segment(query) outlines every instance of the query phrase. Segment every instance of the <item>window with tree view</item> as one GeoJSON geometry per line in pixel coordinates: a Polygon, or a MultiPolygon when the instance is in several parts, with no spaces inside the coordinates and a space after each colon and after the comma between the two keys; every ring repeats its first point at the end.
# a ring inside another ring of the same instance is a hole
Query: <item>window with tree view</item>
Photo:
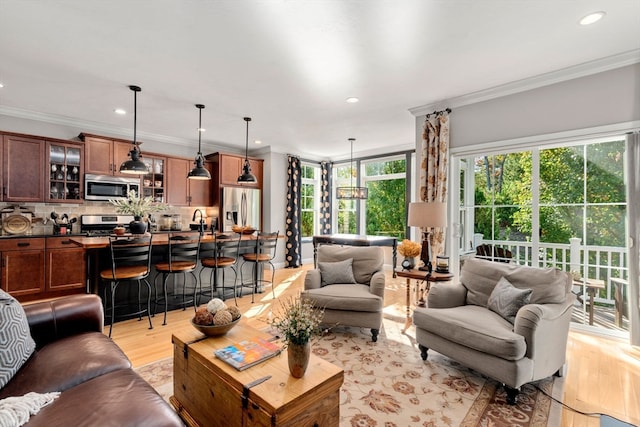
{"type": "Polygon", "coordinates": [[[319,181],[320,167],[302,163],[301,168],[301,237],[311,237],[316,234],[319,227],[318,213],[319,201],[319,181]]]}

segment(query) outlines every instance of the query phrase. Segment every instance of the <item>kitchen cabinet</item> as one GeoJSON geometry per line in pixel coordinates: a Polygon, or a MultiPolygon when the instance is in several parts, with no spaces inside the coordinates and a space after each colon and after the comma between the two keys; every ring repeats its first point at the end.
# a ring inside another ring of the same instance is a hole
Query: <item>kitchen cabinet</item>
{"type": "Polygon", "coordinates": [[[45,274],[46,279],[45,292],[49,292],[75,290],[84,290],[86,286],[86,262],[84,254],[84,249],[75,245],[68,237],[46,237],[45,265],[46,269],[45,274]]]}
{"type": "MultiPolygon", "coordinates": [[[[179,158],[167,157],[166,184],[166,200],[168,204],[175,206],[211,206],[211,180],[191,180],[187,178],[188,173],[193,167],[193,160],[179,158]]],[[[211,173],[211,164],[205,161],[205,165],[211,173]]]]}
{"type": "Polygon", "coordinates": [[[249,158],[251,172],[257,177],[257,183],[252,183],[238,184],[237,179],[243,172],[244,160],[244,156],[240,156],[226,153],[215,153],[207,156],[208,160],[212,161],[213,165],[213,171],[217,178],[218,186],[249,186],[257,188],[262,188],[263,176],[263,159],[249,158]]]}
{"type": "Polygon", "coordinates": [[[45,175],[49,169],[45,162],[45,140],[39,138],[9,134],[3,134],[2,139],[2,199],[6,202],[45,202],[45,175]]]}
{"type": "Polygon", "coordinates": [[[45,291],[45,238],[12,238],[0,241],[1,272],[0,277],[0,287],[5,291],[11,294],[20,301],[35,299],[45,291]]]}
{"type": "Polygon", "coordinates": [[[132,143],[122,140],[111,139],[93,135],[82,133],[78,137],[84,142],[85,154],[85,173],[104,175],[131,176],[119,173],[119,168],[122,162],[127,161],[129,152],[132,148],[132,143]]]}
{"type": "Polygon", "coordinates": [[[68,143],[47,141],[46,145],[48,176],[46,188],[49,188],[45,201],[48,202],[65,203],[66,202],[77,203],[82,201],[83,193],[83,184],[82,179],[83,175],[84,155],[83,145],[70,142],[68,143]]]}
{"type": "Polygon", "coordinates": [[[152,197],[155,202],[165,202],[165,173],[166,157],[159,157],[152,155],[144,154],[143,161],[149,170],[149,173],[143,176],[142,185],[142,193],[144,197],[152,197]]]}
{"type": "Polygon", "coordinates": [[[83,248],[77,246],[67,237],[19,237],[0,240],[0,254],[1,262],[0,287],[22,302],[38,299],[51,298],[69,294],[85,292],[86,284],[86,263],[83,248]]]}

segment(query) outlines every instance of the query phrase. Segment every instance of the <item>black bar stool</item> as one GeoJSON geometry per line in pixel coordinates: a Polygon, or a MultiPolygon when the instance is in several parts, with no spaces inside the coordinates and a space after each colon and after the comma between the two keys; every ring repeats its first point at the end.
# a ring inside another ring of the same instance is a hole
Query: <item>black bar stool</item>
{"type": "MultiPolygon", "coordinates": [[[[198,264],[199,256],[200,238],[199,233],[197,239],[193,235],[175,234],[170,233],[168,237],[167,254],[167,261],[155,264],[156,274],[154,281],[154,289],[156,289],[156,282],[158,277],[162,275],[162,280],[163,298],[159,298],[165,302],[163,325],[166,325],[166,321],[169,297],[167,283],[169,277],[173,276],[174,289],[171,298],[177,298],[177,275],[182,275],[183,279],[182,296],[181,301],[176,303],[185,309],[187,305],[194,303],[198,284],[198,279],[194,272],[198,264]],[[194,280],[194,284],[193,288],[194,298],[190,300],[186,300],[187,279],[187,273],[190,273],[194,280]]],[[[159,300],[156,295],[154,302],[154,311],[159,300]]]]}
{"type": "Polygon", "coordinates": [[[133,281],[137,282],[138,288],[138,310],[133,313],[128,313],[129,316],[138,315],[140,321],[142,318],[142,314],[146,312],[149,319],[149,329],[153,328],[151,320],[150,301],[151,303],[151,285],[147,279],[151,269],[151,251],[152,235],[142,237],[128,238],[109,237],[109,243],[111,263],[111,268],[100,271],[100,278],[109,284],[110,296],[110,308],[107,304],[107,286],[105,286],[105,313],[110,312],[110,322],[109,337],[111,337],[112,329],[115,317],[115,310],[116,306],[115,301],[116,291],[120,283],[124,281],[133,281]],[[143,309],[141,305],[141,284],[142,280],[148,287],[147,308],[143,309]]]}
{"type": "MultiPolygon", "coordinates": [[[[238,237],[220,238],[214,235],[213,242],[201,243],[201,252],[200,261],[202,268],[200,275],[207,269],[211,269],[210,280],[210,287],[209,291],[202,291],[202,277],[200,277],[200,295],[207,294],[212,297],[217,290],[217,281],[218,271],[222,270],[222,287],[221,296],[224,301],[226,299],[225,290],[227,289],[225,285],[225,272],[228,268],[234,272],[233,292],[234,300],[237,307],[237,269],[241,238],[241,234],[238,237]]],[[[198,307],[199,301],[196,305],[198,307]]]]}
{"type": "Polygon", "coordinates": [[[255,243],[255,252],[247,253],[242,254],[243,262],[240,269],[241,273],[241,286],[252,286],[252,304],[254,301],[254,294],[259,290],[259,286],[265,283],[271,283],[272,287],[273,298],[275,299],[275,291],[273,282],[275,274],[275,267],[272,262],[276,254],[277,243],[279,231],[271,233],[258,232],[255,243]],[[253,281],[250,283],[244,283],[242,268],[245,263],[253,263],[253,281]],[[260,278],[262,274],[258,274],[258,268],[264,269],[265,264],[269,264],[272,274],[271,281],[260,278]]]}

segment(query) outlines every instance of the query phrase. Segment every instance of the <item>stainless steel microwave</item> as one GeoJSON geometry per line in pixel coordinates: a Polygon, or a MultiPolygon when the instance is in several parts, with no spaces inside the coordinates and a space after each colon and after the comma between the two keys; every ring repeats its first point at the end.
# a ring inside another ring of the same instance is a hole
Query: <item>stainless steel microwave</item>
{"type": "Polygon", "coordinates": [[[103,175],[85,174],[85,194],[84,196],[85,200],[91,200],[104,201],[112,199],[121,199],[126,198],[129,191],[134,190],[136,194],[140,194],[140,178],[129,178],[103,175]]]}

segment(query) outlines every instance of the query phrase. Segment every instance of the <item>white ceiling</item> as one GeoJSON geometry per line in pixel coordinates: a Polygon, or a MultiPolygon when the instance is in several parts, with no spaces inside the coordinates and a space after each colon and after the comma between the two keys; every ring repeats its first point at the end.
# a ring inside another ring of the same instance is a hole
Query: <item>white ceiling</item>
{"type": "Polygon", "coordinates": [[[133,94],[127,86],[135,83],[143,88],[138,97],[138,136],[187,145],[189,151],[197,145],[198,102],[207,105],[203,112],[203,146],[216,145],[245,148],[245,116],[251,116],[249,140],[259,139],[275,151],[299,154],[306,158],[348,158],[348,137],[356,138],[354,154],[414,147],[415,125],[409,109],[633,50],[640,49],[640,0],[271,0],[107,0],[0,0],[0,108],[3,114],[54,118],[114,136],[132,137],[133,115],[119,116],[112,112],[118,106],[133,111],[133,94]],[[604,19],[588,28],[577,25],[580,17],[597,10],[607,11],[604,19]],[[355,95],[362,101],[351,105],[344,100],[355,95]]]}

